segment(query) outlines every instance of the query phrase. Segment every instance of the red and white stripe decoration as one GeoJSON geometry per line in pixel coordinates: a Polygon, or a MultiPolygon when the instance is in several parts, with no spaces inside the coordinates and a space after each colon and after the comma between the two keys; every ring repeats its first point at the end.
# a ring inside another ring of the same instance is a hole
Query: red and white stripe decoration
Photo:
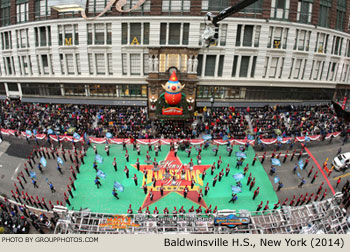
{"type": "MultiPolygon", "coordinates": [[[[127,145],[131,143],[131,139],[113,138],[108,139],[106,138],[101,138],[89,137],[90,142],[96,144],[103,144],[107,143],[114,144],[122,144],[124,141],[127,145]]],[[[165,145],[170,145],[171,142],[181,143],[187,140],[179,139],[137,139],[136,142],[143,145],[159,143],[165,145]]],[[[83,142],[85,138],[81,137],[78,139],[76,139],[72,136],[64,135],[62,136],[50,135],[50,139],[58,143],[58,136],[60,141],[64,141],[71,142],[74,140],[74,142],[83,142]]],[[[242,145],[248,142],[253,146],[256,140],[238,139],[230,139],[229,142],[234,144],[238,144],[242,145]]],[[[268,145],[277,143],[277,139],[260,139],[262,143],[268,145]]],[[[206,142],[202,139],[193,139],[189,140],[192,145],[198,145],[203,144],[206,142]]],[[[1,133],[4,135],[15,135],[15,130],[1,129],[1,133]]],[[[226,145],[228,141],[224,141],[219,139],[214,139],[212,144],[226,145]]],[[[338,137],[340,134],[340,132],[333,133],[329,133],[324,139],[329,139],[333,134],[333,137],[338,137]]],[[[311,141],[316,141],[320,139],[321,135],[308,136],[311,141]]],[[[46,139],[46,134],[37,134],[35,137],[39,140],[46,139]]],[[[301,142],[305,142],[305,136],[301,137],[295,137],[296,141],[301,142]]],[[[291,140],[291,137],[287,137],[282,139],[281,143],[284,144],[291,140]]],[[[21,136],[25,137],[28,136],[34,138],[34,136],[29,136],[25,132],[21,132],[21,136]]]]}

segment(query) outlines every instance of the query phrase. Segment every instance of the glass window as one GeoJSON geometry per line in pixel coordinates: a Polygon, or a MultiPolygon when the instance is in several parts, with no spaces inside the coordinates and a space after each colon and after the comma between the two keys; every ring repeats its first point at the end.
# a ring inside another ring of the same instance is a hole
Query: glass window
{"type": "MultiPolygon", "coordinates": [[[[171,45],[179,45],[180,43],[181,23],[170,23],[169,26],[169,39],[168,44],[171,45]]],[[[187,38],[188,40],[188,37],[187,38]]]]}
{"type": "Polygon", "coordinates": [[[189,23],[184,23],[183,26],[183,37],[182,44],[184,45],[188,45],[189,41],[189,25],[190,27],[189,23]]]}
{"type": "Polygon", "coordinates": [[[167,30],[167,24],[165,23],[161,23],[160,38],[160,43],[161,45],[165,45],[166,44],[167,30]]]}
{"type": "Polygon", "coordinates": [[[214,76],[215,72],[216,56],[217,55],[207,55],[206,58],[205,75],[206,76],[214,76]]]}
{"type": "Polygon", "coordinates": [[[1,3],[0,8],[1,6],[1,11],[0,15],[1,19],[1,26],[5,26],[10,25],[10,20],[11,14],[10,9],[11,1],[9,0],[2,0],[1,3]]]}
{"type": "Polygon", "coordinates": [[[144,23],[143,26],[144,24],[143,37],[143,43],[144,45],[148,45],[149,43],[150,26],[150,23],[144,23]]]}
{"type": "Polygon", "coordinates": [[[238,77],[247,77],[248,75],[248,68],[249,64],[250,56],[242,56],[241,59],[240,72],[240,76],[238,77]]]}
{"type": "Polygon", "coordinates": [[[233,66],[232,73],[232,77],[236,77],[237,65],[238,61],[238,57],[236,54],[234,57],[233,66]]]}
{"type": "Polygon", "coordinates": [[[329,27],[329,18],[330,10],[332,6],[332,0],[320,0],[320,7],[319,12],[318,25],[324,27],[329,27]]]}
{"type": "Polygon", "coordinates": [[[130,23],[130,44],[135,45],[142,43],[141,36],[141,23],[130,23]]]}
{"type": "Polygon", "coordinates": [[[122,23],[122,44],[127,44],[128,38],[128,23],[122,23]]]}
{"type": "Polygon", "coordinates": [[[64,91],[66,96],[86,96],[85,85],[83,84],[64,84],[64,91]]]}
{"type": "Polygon", "coordinates": [[[203,0],[202,3],[202,10],[215,11],[220,11],[230,6],[230,1],[228,0],[203,0]]]}
{"type": "Polygon", "coordinates": [[[243,45],[244,46],[252,46],[253,30],[254,26],[252,25],[245,25],[244,28],[243,45]]]}
{"type": "Polygon", "coordinates": [[[106,74],[105,63],[105,55],[101,53],[97,53],[99,54],[95,54],[96,60],[96,66],[97,74],[100,75],[104,75],[106,74]]]}
{"type": "Polygon", "coordinates": [[[130,69],[131,73],[129,74],[134,75],[140,75],[141,73],[141,61],[140,54],[130,54],[130,69]]]}
{"type": "Polygon", "coordinates": [[[0,83],[0,95],[6,95],[6,91],[5,86],[3,83],[0,83]]]}
{"type": "Polygon", "coordinates": [[[8,91],[19,91],[18,88],[18,84],[16,83],[7,83],[8,91]]]}
{"type": "Polygon", "coordinates": [[[218,77],[222,77],[223,73],[224,61],[224,55],[220,55],[219,61],[218,72],[218,77]]]}
{"type": "Polygon", "coordinates": [[[105,44],[105,28],[104,24],[95,24],[95,44],[97,45],[101,45],[105,44]]]}
{"type": "Polygon", "coordinates": [[[123,53],[122,56],[122,71],[123,75],[127,75],[128,71],[127,60],[127,54],[123,53]]]}
{"type": "Polygon", "coordinates": [[[203,62],[203,56],[204,55],[200,54],[198,56],[198,61],[197,72],[197,76],[202,76],[203,62]]]}
{"type": "Polygon", "coordinates": [[[16,3],[17,3],[16,8],[16,15],[17,15],[16,19],[17,23],[27,22],[29,19],[29,13],[28,6],[29,8],[28,1],[29,0],[17,0],[16,3]]]}
{"type": "Polygon", "coordinates": [[[90,96],[94,96],[111,97],[116,97],[117,95],[116,89],[116,85],[106,84],[99,84],[91,85],[90,83],[89,87],[90,91],[90,96]]]}
{"type": "Polygon", "coordinates": [[[165,12],[189,12],[190,10],[191,1],[189,0],[162,0],[162,11],[165,12]]]}

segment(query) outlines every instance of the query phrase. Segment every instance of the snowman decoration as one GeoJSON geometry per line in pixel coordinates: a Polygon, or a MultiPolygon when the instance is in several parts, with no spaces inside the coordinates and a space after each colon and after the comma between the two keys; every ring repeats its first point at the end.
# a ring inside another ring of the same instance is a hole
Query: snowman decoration
{"type": "Polygon", "coordinates": [[[165,90],[164,96],[166,103],[170,105],[170,106],[174,106],[178,105],[181,101],[183,95],[181,91],[182,91],[185,86],[186,85],[181,85],[181,83],[179,82],[177,77],[175,71],[174,71],[171,76],[168,82],[164,85],[161,86],[165,89],[165,90]]]}

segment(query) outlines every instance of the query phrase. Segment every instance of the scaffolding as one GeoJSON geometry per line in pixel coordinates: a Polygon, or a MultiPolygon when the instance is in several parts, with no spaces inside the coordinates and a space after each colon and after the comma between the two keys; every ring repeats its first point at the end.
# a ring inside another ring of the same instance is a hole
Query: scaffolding
{"type": "Polygon", "coordinates": [[[335,195],[334,197],[326,200],[302,206],[294,207],[284,206],[280,209],[256,212],[252,212],[245,210],[236,211],[230,210],[224,210],[217,213],[208,215],[204,214],[189,213],[182,215],[148,215],[144,214],[122,215],[95,213],[91,212],[87,209],[80,211],[71,211],[64,207],[55,207],[54,211],[58,213],[60,217],[55,229],[55,234],[147,234],[151,233],[158,234],[232,234],[236,233],[255,234],[350,234],[350,218],[340,206],[341,199],[342,195],[335,195]],[[238,217],[247,217],[251,220],[249,224],[241,225],[231,228],[224,226],[218,226],[214,225],[214,219],[218,217],[223,217],[233,214],[238,217]]]}

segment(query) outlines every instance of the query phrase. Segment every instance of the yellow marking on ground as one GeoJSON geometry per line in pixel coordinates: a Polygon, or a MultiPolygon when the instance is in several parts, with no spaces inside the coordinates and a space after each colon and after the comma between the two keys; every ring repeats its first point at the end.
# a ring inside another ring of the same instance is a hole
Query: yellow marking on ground
{"type": "MultiPolygon", "coordinates": [[[[308,183],[310,184],[304,184],[302,188],[307,187],[318,185],[322,183],[323,182],[319,182],[317,183],[312,183],[314,184],[308,183]]],[[[292,187],[283,188],[279,191],[286,190],[297,189],[300,187],[296,186],[294,186],[292,187]]]]}
{"type": "Polygon", "coordinates": [[[347,173],[340,176],[332,178],[334,179],[332,180],[338,180],[339,178],[343,178],[349,176],[350,176],[350,173],[347,173]]]}

